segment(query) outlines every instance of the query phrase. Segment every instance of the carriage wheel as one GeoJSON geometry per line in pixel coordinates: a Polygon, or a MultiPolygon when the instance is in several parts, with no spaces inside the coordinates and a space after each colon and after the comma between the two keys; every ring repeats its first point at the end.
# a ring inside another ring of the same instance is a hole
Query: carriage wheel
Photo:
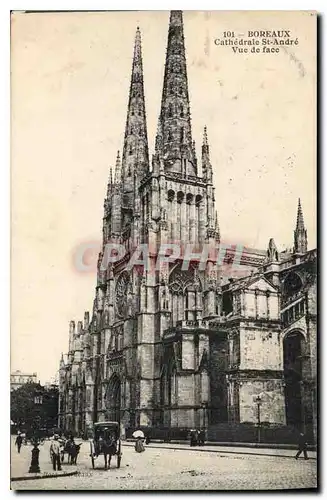
{"type": "Polygon", "coordinates": [[[121,462],[121,455],[118,455],[117,458],[117,468],[120,468],[121,462]]]}
{"type": "Polygon", "coordinates": [[[95,467],[95,463],[93,455],[91,455],[92,468],[94,469],[95,467]]]}

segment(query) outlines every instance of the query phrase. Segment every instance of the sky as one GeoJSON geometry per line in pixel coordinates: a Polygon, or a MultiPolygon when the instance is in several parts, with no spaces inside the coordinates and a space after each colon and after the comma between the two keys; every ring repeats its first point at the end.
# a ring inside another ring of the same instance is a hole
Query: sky
{"type": "MultiPolygon", "coordinates": [[[[110,166],[114,167],[117,150],[122,150],[135,33],[137,25],[141,28],[146,107],[150,155],[153,151],[161,97],[169,12],[141,12],[13,14],[11,30],[11,79],[12,261],[11,369],[38,373],[41,383],[50,380],[57,372],[61,352],[67,352],[69,320],[83,320],[85,310],[92,311],[96,277],[94,272],[79,272],[74,264],[77,248],[101,241],[103,206],[110,166]]],[[[273,236],[279,250],[292,246],[298,197],[301,198],[310,249],[316,247],[316,96],[315,19],[306,12],[216,12],[184,12],[184,25],[193,134],[199,158],[204,126],[207,125],[222,240],[264,249],[273,236]],[[267,29],[288,29],[299,44],[275,54],[235,54],[230,47],[215,45],[227,30],[243,33],[263,27],[267,29]]]]}

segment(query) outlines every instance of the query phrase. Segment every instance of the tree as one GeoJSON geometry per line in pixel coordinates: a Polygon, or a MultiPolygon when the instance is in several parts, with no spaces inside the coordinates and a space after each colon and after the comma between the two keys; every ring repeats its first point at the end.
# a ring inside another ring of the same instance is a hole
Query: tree
{"type": "Polygon", "coordinates": [[[11,392],[11,420],[15,423],[17,427],[28,431],[36,427],[49,429],[57,426],[58,404],[58,389],[55,385],[47,388],[35,383],[28,383],[11,392]]]}

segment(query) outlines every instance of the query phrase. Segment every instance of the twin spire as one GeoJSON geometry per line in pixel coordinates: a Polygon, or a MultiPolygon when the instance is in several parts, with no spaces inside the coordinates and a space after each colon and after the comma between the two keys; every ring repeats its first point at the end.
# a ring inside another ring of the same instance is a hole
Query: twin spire
{"type": "MultiPolygon", "coordinates": [[[[186,62],[182,11],[171,11],[170,16],[164,78],[161,105],[155,147],[155,155],[162,158],[166,170],[181,172],[188,175],[197,175],[197,163],[194,143],[192,139],[191,123],[186,62]]],[[[142,57],[141,34],[139,27],[137,27],[135,38],[130,87],[121,166],[115,170],[115,185],[121,182],[124,193],[132,193],[134,174],[141,178],[145,177],[149,170],[149,156],[144,91],[143,64],[142,57]]],[[[202,163],[204,174],[212,178],[212,169],[210,164],[207,132],[205,128],[202,150],[202,163]]],[[[111,178],[108,182],[112,184],[111,178]]]]}
{"type": "Polygon", "coordinates": [[[190,110],[184,38],[183,23],[183,16],[181,11],[171,11],[170,18],[166,56],[164,78],[158,130],[156,141],[156,153],[161,155],[165,163],[166,170],[192,175],[197,175],[197,170],[195,153],[192,138],[190,110]]]}
{"type": "Polygon", "coordinates": [[[145,176],[149,169],[148,141],[147,132],[144,90],[142,53],[141,42],[141,34],[139,28],[137,28],[135,38],[129,98],[124,140],[121,171],[121,178],[125,192],[131,192],[133,188],[134,171],[141,177],[145,176]]]}

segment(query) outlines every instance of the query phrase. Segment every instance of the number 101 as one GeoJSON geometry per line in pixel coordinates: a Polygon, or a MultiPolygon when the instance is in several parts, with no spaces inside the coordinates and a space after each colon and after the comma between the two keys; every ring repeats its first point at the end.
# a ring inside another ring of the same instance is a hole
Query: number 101
{"type": "Polygon", "coordinates": [[[225,38],[234,37],[235,35],[234,36],[234,31],[227,31],[223,32],[223,34],[225,38]]]}

